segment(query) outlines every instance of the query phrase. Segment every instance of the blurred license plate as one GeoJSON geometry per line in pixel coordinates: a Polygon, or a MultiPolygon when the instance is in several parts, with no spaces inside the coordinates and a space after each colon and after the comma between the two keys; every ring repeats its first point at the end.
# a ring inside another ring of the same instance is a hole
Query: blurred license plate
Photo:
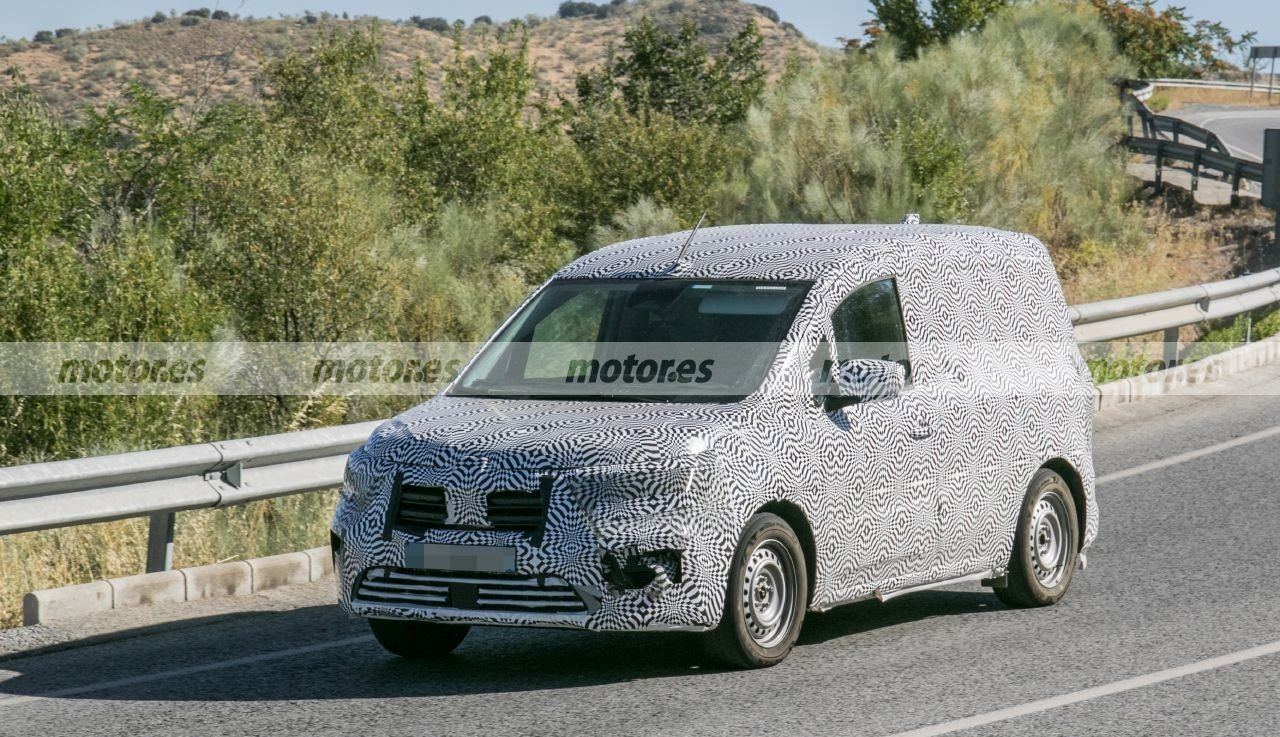
{"type": "Polygon", "coordinates": [[[516,566],[516,549],[511,547],[420,543],[408,543],[405,549],[405,567],[462,572],[491,573],[514,573],[516,566]]]}

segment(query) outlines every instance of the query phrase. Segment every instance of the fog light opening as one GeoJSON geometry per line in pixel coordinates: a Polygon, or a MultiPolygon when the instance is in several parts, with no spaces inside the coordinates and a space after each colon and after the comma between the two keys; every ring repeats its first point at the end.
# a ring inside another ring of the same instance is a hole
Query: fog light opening
{"type": "Polygon", "coordinates": [[[659,550],[636,553],[609,553],[604,558],[604,566],[607,579],[613,588],[620,591],[631,591],[645,589],[655,584],[680,583],[682,579],[681,556],[680,551],[668,550],[659,550]]]}

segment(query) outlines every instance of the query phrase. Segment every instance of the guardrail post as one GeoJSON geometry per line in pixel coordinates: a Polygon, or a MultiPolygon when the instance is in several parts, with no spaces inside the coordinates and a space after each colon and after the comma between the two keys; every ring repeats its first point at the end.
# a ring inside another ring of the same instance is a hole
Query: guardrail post
{"type": "Polygon", "coordinates": [[[150,573],[168,570],[172,569],[175,522],[175,514],[171,512],[163,512],[150,515],[146,565],[146,572],[150,573]]]}
{"type": "Polygon", "coordinates": [[[1165,368],[1173,368],[1178,364],[1179,354],[1179,327],[1173,327],[1164,330],[1163,364],[1165,368]]]}
{"type": "Polygon", "coordinates": [[[1156,145],[1155,162],[1154,193],[1158,195],[1162,194],[1162,177],[1163,155],[1163,142],[1157,139],[1156,145]]]}
{"type": "Polygon", "coordinates": [[[1273,245],[1273,254],[1280,254],[1280,129],[1266,129],[1264,136],[1264,156],[1261,199],[1263,205],[1272,209],[1275,219],[1275,227],[1273,245]]]}

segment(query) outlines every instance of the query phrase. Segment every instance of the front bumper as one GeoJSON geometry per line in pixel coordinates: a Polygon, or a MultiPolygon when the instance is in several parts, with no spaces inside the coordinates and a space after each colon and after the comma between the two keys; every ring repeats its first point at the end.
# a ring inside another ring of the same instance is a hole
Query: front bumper
{"type": "MultiPolygon", "coordinates": [[[[600,470],[558,474],[552,486],[544,532],[540,537],[513,531],[449,528],[405,530],[386,524],[392,497],[390,488],[397,472],[420,484],[446,484],[445,472],[428,469],[392,469],[366,457],[353,456],[349,470],[350,482],[368,484],[365,495],[343,495],[334,517],[333,532],[341,543],[334,549],[341,607],[352,616],[490,625],[559,627],[592,630],[703,630],[716,626],[722,612],[729,551],[718,551],[696,533],[708,529],[705,505],[689,503],[701,483],[687,483],[681,499],[666,498],[657,506],[648,502],[653,496],[600,493],[600,470]],[[516,550],[516,568],[512,574],[469,574],[406,568],[404,551],[409,543],[505,546],[516,550]],[[621,568],[651,568],[653,579],[628,582],[621,568]],[[591,486],[591,503],[582,503],[591,486]]],[[[459,491],[449,509],[467,509],[473,496],[489,492],[480,484],[475,492],[459,491]]],[[[487,488],[529,488],[534,479],[512,478],[508,476],[487,488]]]]}

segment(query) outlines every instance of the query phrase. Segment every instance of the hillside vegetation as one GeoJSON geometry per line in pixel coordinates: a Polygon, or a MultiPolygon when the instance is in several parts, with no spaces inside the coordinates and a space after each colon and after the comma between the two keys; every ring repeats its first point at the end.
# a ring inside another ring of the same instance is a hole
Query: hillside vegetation
{"type": "MultiPolygon", "coordinates": [[[[291,18],[238,18],[205,12],[204,16],[163,14],[101,30],[48,32],[40,41],[15,40],[0,44],[0,70],[15,68],[52,109],[68,114],[85,105],[121,100],[125,82],[135,81],[186,104],[205,106],[225,99],[250,100],[258,93],[253,86],[264,68],[283,56],[310,48],[335,31],[353,31],[376,26],[382,43],[382,62],[388,75],[409,76],[416,62],[423,62],[428,82],[438,92],[447,64],[454,54],[454,27],[443,19],[384,20],[360,17],[347,19],[325,13],[291,18]]],[[[593,13],[563,18],[532,17],[519,22],[527,35],[529,60],[534,70],[533,89],[549,96],[572,93],[576,75],[604,64],[610,45],[616,46],[626,28],[645,16],[671,31],[685,18],[696,18],[703,41],[717,50],[746,22],[755,21],[762,38],[762,62],[772,77],[780,75],[790,58],[813,59],[817,47],[768,8],[730,0],[643,0],[609,4],[606,18],[593,13]]],[[[458,35],[463,53],[473,53],[511,29],[512,23],[492,23],[483,17],[477,20],[466,18],[458,35]]],[[[9,78],[0,77],[0,85],[16,84],[9,78]]]]}
{"type": "MultiPolygon", "coordinates": [[[[886,35],[871,50],[813,52],[782,68],[778,38],[794,38],[759,9],[732,2],[688,3],[700,15],[670,12],[675,3],[614,6],[608,17],[465,31],[456,50],[435,30],[332,20],[237,23],[200,18],[194,26],[171,20],[91,34],[105,44],[125,33],[156,40],[226,24],[229,34],[282,26],[295,37],[249,79],[200,97],[184,87],[107,77],[91,106],[69,109],[35,73],[17,77],[0,93],[0,341],[441,341],[478,339],[555,267],[606,242],[692,226],[704,212],[709,223],[897,221],[904,212],[922,212],[926,221],[975,223],[1035,232],[1049,245],[1072,300],[1114,296],[1219,277],[1232,265],[1204,236],[1213,223],[1185,227],[1137,201],[1116,142],[1121,113],[1109,79],[1130,69],[1090,3],[1046,0],[1006,7],[975,30],[903,55],[886,35]],[[538,50],[569,45],[541,38],[547,28],[608,28],[616,49],[558,80],[555,100],[538,93],[548,79],[538,50]],[[410,65],[399,44],[427,33],[440,42],[437,54],[410,65]],[[711,9],[734,21],[709,36],[704,32],[711,9]]],[[[194,396],[0,397],[0,465],[262,434],[388,416],[409,404],[408,398],[194,396]]],[[[0,539],[0,623],[26,589],[139,571],[146,526],[130,521],[0,539]]],[[[181,517],[176,559],[186,565],[323,544],[327,499],[313,496],[181,517]]]]}

